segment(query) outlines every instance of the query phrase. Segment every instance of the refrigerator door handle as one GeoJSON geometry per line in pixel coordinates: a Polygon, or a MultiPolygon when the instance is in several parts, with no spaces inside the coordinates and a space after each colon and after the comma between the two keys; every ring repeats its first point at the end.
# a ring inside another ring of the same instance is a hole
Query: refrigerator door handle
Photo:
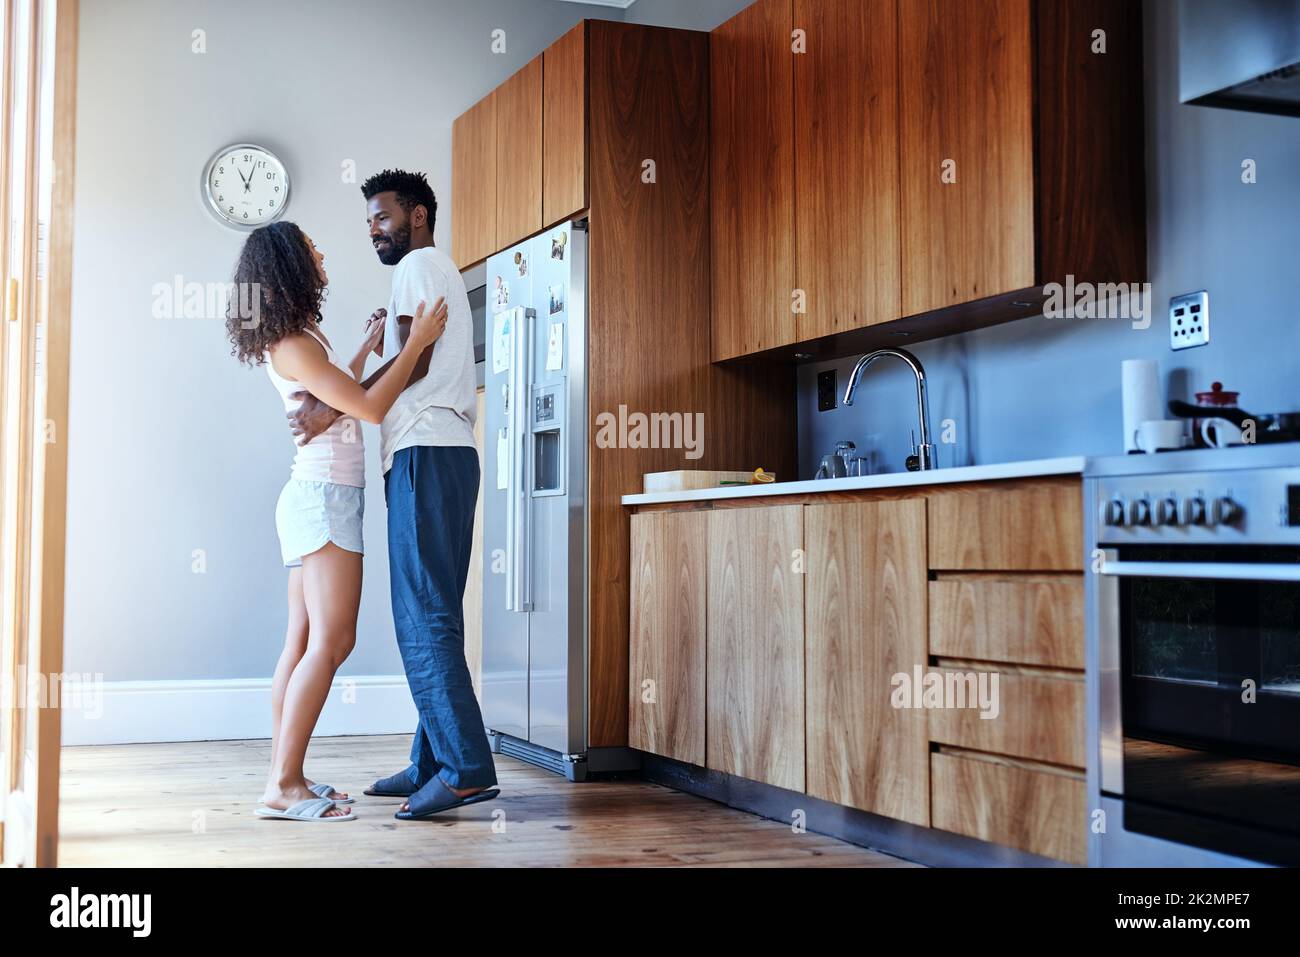
{"type": "Polygon", "coordinates": [[[505,606],[507,611],[520,611],[518,600],[518,543],[517,539],[518,517],[518,441],[517,409],[521,402],[521,375],[520,346],[523,335],[523,309],[517,308],[510,311],[509,370],[506,392],[506,520],[506,560],[505,606]]]}
{"type": "Polygon", "coordinates": [[[529,408],[531,385],[531,365],[534,310],[521,308],[516,311],[515,321],[512,325],[512,377],[510,401],[510,425],[511,429],[509,490],[510,506],[508,517],[511,549],[508,601],[510,610],[525,612],[531,611],[531,569],[529,541],[531,495],[529,484],[529,408]]]}

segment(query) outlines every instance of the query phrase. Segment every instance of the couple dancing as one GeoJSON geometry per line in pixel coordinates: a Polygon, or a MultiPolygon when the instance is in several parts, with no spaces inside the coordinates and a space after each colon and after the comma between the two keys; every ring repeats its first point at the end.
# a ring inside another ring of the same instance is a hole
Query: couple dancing
{"type": "Polygon", "coordinates": [[[394,268],[390,304],[369,317],[358,353],[345,364],[319,326],[327,279],[322,252],[294,223],[278,222],[250,233],[241,252],[234,279],[238,288],[258,290],[260,317],[249,329],[232,308],[226,322],[235,357],[251,365],[263,364],[281,395],[299,447],[276,509],[276,524],[288,577],[288,629],[272,685],[273,727],[271,769],[259,816],[314,822],[354,821],[351,796],[305,777],[305,752],[337,670],[354,647],[361,591],[364,459],[359,420],[381,424],[381,454],[387,510],[392,609],[398,645],[419,719],[407,768],[374,783],[365,794],[406,797],[396,818],[412,821],[497,796],[495,768],[464,654],[463,607],[480,470],[473,428],[476,414],[472,319],[463,281],[452,260],[432,244],[437,201],[423,174],[384,170],[363,183],[370,239],[381,262],[394,268]],[[371,352],[389,360],[369,377],[362,378],[371,352]]]}

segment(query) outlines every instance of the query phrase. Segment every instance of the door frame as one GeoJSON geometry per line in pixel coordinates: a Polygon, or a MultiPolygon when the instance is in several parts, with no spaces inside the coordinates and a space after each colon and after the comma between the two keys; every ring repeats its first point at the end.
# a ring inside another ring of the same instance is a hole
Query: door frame
{"type": "MultiPolygon", "coordinates": [[[[30,801],[32,835],[25,848],[36,867],[57,865],[61,714],[57,692],[62,683],[70,339],[75,148],[76,67],[79,0],[5,0],[5,52],[12,50],[18,4],[28,4],[31,11],[25,113],[26,130],[20,277],[9,277],[11,202],[11,131],[4,132],[0,205],[4,216],[5,326],[0,346],[20,350],[16,407],[0,406],[0,421],[8,434],[10,415],[16,423],[16,463],[2,462],[3,475],[16,475],[15,507],[6,520],[12,521],[13,551],[5,556],[6,587],[13,588],[14,606],[5,625],[13,637],[12,653],[3,663],[19,701],[29,686],[16,684],[20,666],[44,679],[40,688],[54,690],[48,701],[27,701],[11,712],[5,753],[11,793],[3,798],[30,801]],[[40,108],[43,94],[52,100],[50,139],[51,190],[44,277],[39,276],[40,108]],[[44,422],[35,423],[37,326],[44,319],[44,422]],[[43,90],[45,30],[53,30],[52,89],[43,90]],[[33,733],[32,778],[24,776],[29,722],[33,733]],[[12,278],[20,280],[17,315],[9,315],[12,278]],[[40,624],[33,660],[27,660],[32,619],[40,624]],[[36,441],[42,442],[42,457],[36,456],[36,441]]],[[[3,96],[7,107],[14,106],[11,76],[5,71],[3,96]]],[[[0,829],[0,856],[4,855],[5,836],[0,829]]],[[[7,108],[1,126],[6,126],[13,110],[7,108]]]]}

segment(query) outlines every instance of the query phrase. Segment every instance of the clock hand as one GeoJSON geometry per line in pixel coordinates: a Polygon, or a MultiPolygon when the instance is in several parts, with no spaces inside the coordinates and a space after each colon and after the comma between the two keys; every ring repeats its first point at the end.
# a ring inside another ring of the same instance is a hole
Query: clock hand
{"type": "Polygon", "coordinates": [[[244,183],[245,192],[250,191],[250,185],[249,178],[244,177],[244,174],[238,168],[237,164],[235,164],[236,171],[240,176],[244,183]]]}

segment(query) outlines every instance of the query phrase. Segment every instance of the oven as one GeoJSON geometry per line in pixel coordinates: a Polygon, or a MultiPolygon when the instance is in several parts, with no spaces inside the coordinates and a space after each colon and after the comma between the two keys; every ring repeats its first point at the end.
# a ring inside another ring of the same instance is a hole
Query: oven
{"type": "MultiPolygon", "coordinates": [[[[1102,863],[1149,864],[1250,862],[1300,866],[1300,466],[1240,467],[1253,461],[1242,453],[1221,459],[1172,452],[1168,461],[1124,463],[1129,470],[1159,464],[1170,469],[1089,479],[1094,575],[1090,590],[1090,648],[1095,647],[1097,669],[1089,692],[1096,695],[1097,777],[1099,806],[1119,812],[1097,843],[1102,863]],[[1178,459],[1223,467],[1189,471],[1173,468],[1178,459]]],[[[1296,455],[1292,448],[1271,457],[1296,455]]]]}

